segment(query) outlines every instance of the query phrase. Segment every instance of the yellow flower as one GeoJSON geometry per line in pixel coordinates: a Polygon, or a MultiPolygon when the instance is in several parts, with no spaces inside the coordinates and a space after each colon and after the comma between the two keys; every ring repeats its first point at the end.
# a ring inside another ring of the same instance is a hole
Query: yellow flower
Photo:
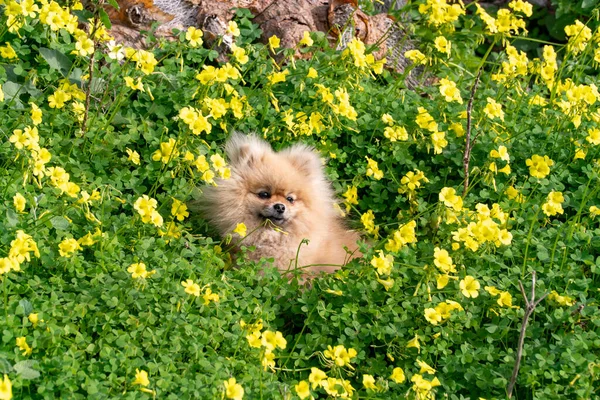
{"type": "Polygon", "coordinates": [[[514,199],[516,201],[520,203],[521,203],[525,200],[524,199],[523,195],[513,186],[508,186],[506,190],[507,197],[512,200],[514,199]]]}
{"type": "Polygon", "coordinates": [[[427,0],[419,5],[418,12],[427,17],[425,19],[428,24],[438,27],[441,25],[446,24],[450,25],[449,29],[454,29],[452,23],[457,20],[460,15],[464,15],[465,13],[462,2],[454,4],[447,4],[446,0],[441,1],[437,0],[427,0]]]}
{"type": "Polygon", "coordinates": [[[357,353],[355,349],[351,348],[347,349],[342,345],[338,345],[334,347],[328,344],[328,349],[323,352],[323,355],[327,358],[333,360],[335,364],[341,367],[345,366],[350,364],[350,359],[356,357],[357,353]]]}
{"type": "Polygon", "coordinates": [[[16,259],[14,259],[10,257],[2,257],[4,258],[0,258],[0,275],[10,272],[12,270],[16,271],[16,272],[20,271],[20,266],[16,259]]]}
{"type": "Polygon", "coordinates": [[[372,390],[376,390],[377,388],[375,384],[375,380],[373,376],[368,374],[363,374],[363,386],[367,389],[372,390]]]}
{"type": "Polygon", "coordinates": [[[560,192],[551,191],[547,197],[547,202],[542,205],[542,209],[544,213],[548,216],[553,216],[557,214],[563,214],[562,204],[564,201],[564,195],[560,192]]]}
{"type": "Polygon", "coordinates": [[[568,296],[564,296],[560,295],[554,290],[547,296],[548,300],[552,301],[561,306],[571,306],[575,304],[575,300],[568,296]]]}
{"type": "Polygon", "coordinates": [[[532,4],[526,1],[522,0],[513,0],[507,5],[512,9],[517,12],[521,12],[527,16],[529,18],[532,14],[532,4]]]}
{"type": "Polygon", "coordinates": [[[234,42],[231,46],[232,52],[233,57],[242,65],[246,64],[249,60],[249,58],[244,48],[238,47],[234,42]]]}
{"type": "Polygon", "coordinates": [[[367,159],[367,165],[366,175],[368,176],[372,176],[377,180],[379,180],[383,178],[384,174],[378,167],[378,162],[368,157],[364,157],[367,159]]]}
{"type": "Polygon", "coordinates": [[[238,234],[239,236],[243,238],[244,237],[247,235],[247,228],[245,224],[243,223],[238,223],[236,227],[233,231],[233,232],[238,234]]]}
{"type": "MultiPolygon", "coordinates": [[[[154,70],[154,68],[158,62],[155,58],[154,53],[144,50],[137,50],[138,54],[138,60],[136,63],[136,68],[146,75],[151,74],[154,70]]],[[[137,80],[141,85],[141,78],[137,80]]],[[[144,89],[139,89],[142,90],[144,89]]]]}
{"type": "Polygon", "coordinates": [[[192,26],[189,26],[186,32],[186,39],[190,42],[190,46],[194,48],[200,46],[204,43],[203,42],[201,38],[203,37],[203,31],[192,26]]]}
{"type": "Polygon", "coordinates": [[[488,118],[492,119],[494,118],[498,118],[503,121],[504,121],[504,112],[502,109],[502,105],[498,103],[493,99],[489,97],[487,99],[487,103],[484,109],[484,112],[488,118]]]}
{"type": "Polygon", "coordinates": [[[144,196],[138,198],[134,204],[134,208],[139,214],[142,218],[142,223],[151,223],[158,227],[162,226],[163,222],[162,216],[158,212],[156,209],[157,203],[156,199],[150,198],[146,195],[142,195],[144,196]]]}
{"type": "Polygon", "coordinates": [[[448,144],[447,140],[445,138],[445,132],[433,132],[431,136],[432,143],[434,146],[434,154],[441,154],[443,150],[448,144]]]}
{"type": "Polygon", "coordinates": [[[71,257],[77,250],[81,250],[82,248],[76,239],[72,238],[67,238],[69,239],[64,239],[59,245],[59,254],[64,257],[71,257]]]}
{"type": "Polygon", "coordinates": [[[78,243],[83,246],[90,246],[97,242],[96,241],[90,231],[88,233],[79,239],[78,238],[78,243]]]}
{"type": "Polygon", "coordinates": [[[134,263],[129,266],[127,270],[132,276],[133,279],[137,279],[140,278],[145,279],[149,277],[155,273],[154,269],[153,271],[147,271],[147,267],[146,267],[145,263],[141,262],[138,263],[134,263]]]}
{"type": "Polygon", "coordinates": [[[84,34],[79,35],[75,44],[75,49],[72,53],[85,57],[92,54],[94,51],[94,42],[89,38],[84,34]]]}
{"type": "Polygon", "coordinates": [[[420,374],[416,374],[411,377],[411,382],[413,382],[412,390],[414,390],[417,395],[416,398],[421,399],[428,399],[433,398],[431,391],[434,387],[442,385],[436,377],[431,380],[433,381],[429,381],[425,379],[420,374]]]}
{"type": "Polygon", "coordinates": [[[179,155],[179,153],[176,149],[176,141],[174,138],[170,138],[168,142],[164,142],[160,143],[160,149],[155,151],[152,156],[153,161],[160,161],[165,164],[166,164],[173,158],[179,155]]]}
{"type": "Polygon", "coordinates": [[[251,347],[259,348],[262,347],[261,334],[260,330],[257,330],[253,332],[246,336],[246,338],[248,342],[251,347]]]}
{"type": "Polygon", "coordinates": [[[394,368],[392,373],[390,377],[394,382],[399,384],[404,382],[406,379],[405,374],[402,368],[398,367],[395,367],[397,368],[394,368]]]}
{"type": "Polygon", "coordinates": [[[436,50],[447,55],[449,58],[451,54],[451,42],[447,40],[444,36],[440,36],[435,38],[434,42],[436,50]]]}
{"type": "Polygon", "coordinates": [[[382,115],[381,119],[385,124],[389,126],[393,126],[395,122],[393,118],[390,114],[386,113],[382,115]]]}
{"type": "Polygon", "coordinates": [[[8,374],[4,374],[4,379],[0,381],[0,399],[5,400],[10,400],[12,397],[12,384],[10,380],[7,375],[8,374]]]}
{"type": "Polygon", "coordinates": [[[396,126],[397,127],[389,126],[384,129],[384,136],[390,140],[392,142],[394,142],[398,140],[402,140],[403,141],[408,140],[408,133],[406,129],[407,128],[396,126]]]}
{"type": "Polygon", "coordinates": [[[418,334],[415,334],[415,337],[407,342],[406,348],[413,348],[411,347],[417,348],[417,349],[420,354],[420,345],[419,338],[418,334]]]}
{"type": "Polygon", "coordinates": [[[311,372],[309,376],[309,382],[314,390],[317,386],[321,386],[323,382],[327,379],[327,376],[325,372],[317,368],[313,367],[311,367],[311,372]]]}
{"type": "Polygon", "coordinates": [[[171,210],[171,214],[176,217],[178,221],[182,221],[187,217],[190,215],[187,206],[182,202],[178,200],[173,198],[173,202],[171,210]]]}
{"type": "Polygon", "coordinates": [[[600,208],[596,206],[590,206],[589,211],[590,215],[595,216],[596,216],[600,215],[600,208]]]}
{"type": "Polygon", "coordinates": [[[204,305],[209,305],[211,301],[216,302],[218,302],[220,299],[219,295],[217,293],[213,293],[211,289],[209,288],[208,287],[203,295],[204,303],[204,305]]]}
{"type": "MultiPolygon", "coordinates": [[[[34,256],[39,258],[40,254],[36,243],[31,236],[25,233],[21,230],[17,230],[17,234],[15,239],[11,241],[11,249],[10,247],[8,258],[15,261],[17,264],[17,266],[25,261],[25,260],[30,261],[30,253],[33,252],[34,256]]],[[[12,269],[15,269],[14,265],[12,269]]]]}
{"type": "Polygon", "coordinates": [[[26,205],[26,200],[22,194],[18,193],[13,197],[13,203],[15,208],[18,213],[23,213],[25,209],[26,205]]]}
{"type": "Polygon", "coordinates": [[[446,273],[456,272],[456,269],[452,259],[446,249],[440,249],[439,247],[435,247],[434,252],[434,263],[442,272],[446,273]]]}
{"type": "Polygon", "coordinates": [[[500,147],[499,145],[498,150],[494,149],[490,151],[490,157],[495,158],[499,158],[504,161],[509,162],[510,160],[510,155],[509,155],[506,147],[502,145],[500,147]]]}
{"type": "Polygon", "coordinates": [[[427,57],[423,54],[423,53],[418,50],[409,50],[404,53],[404,56],[410,60],[415,64],[427,65],[428,61],[427,57]]]}
{"type": "Polygon", "coordinates": [[[442,78],[440,81],[440,86],[439,88],[440,92],[444,97],[447,102],[457,101],[460,104],[464,103],[461,96],[460,91],[457,87],[456,83],[446,78],[442,78]]]}
{"type": "Polygon", "coordinates": [[[433,325],[437,325],[438,323],[442,321],[442,316],[436,309],[432,308],[426,308],[424,311],[424,315],[426,320],[433,325]]]}
{"type": "Polygon", "coordinates": [[[466,297],[474,298],[478,297],[479,293],[478,291],[480,287],[479,283],[474,277],[467,275],[464,279],[460,281],[459,286],[462,294],[466,297]]]}
{"type": "Polygon", "coordinates": [[[305,399],[311,395],[310,390],[309,383],[303,380],[298,383],[298,384],[294,386],[296,393],[300,398],[301,400],[305,399]]]}
{"type": "Polygon", "coordinates": [[[208,170],[204,172],[201,177],[202,180],[209,184],[213,184],[214,182],[215,174],[213,171],[209,170],[208,170]]]}
{"type": "Polygon", "coordinates": [[[48,97],[48,102],[50,107],[59,109],[64,107],[65,103],[71,99],[71,95],[60,89],[57,89],[53,94],[48,97]]]}
{"type": "Polygon", "coordinates": [[[28,316],[28,319],[35,327],[39,321],[39,315],[36,313],[30,313],[28,316]]]}
{"type": "Polygon", "coordinates": [[[229,21],[226,31],[226,33],[230,34],[235,37],[239,36],[240,35],[240,31],[236,22],[234,21],[229,21]]]}
{"type": "Polygon", "coordinates": [[[318,76],[318,72],[314,68],[310,67],[308,71],[307,77],[310,78],[317,78],[318,76]]]}
{"type": "Polygon", "coordinates": [[[0,49],[0,57],[8,59],[19,58],[9,42],[5,42],[5,46],[1,46],[0,49]]]}
{"type": "Polygon", "coordinates": [[[369,210],[361,216],[361,221],[367,232],[376,237],[378,237],[379,229],[379,227],[375,225],[375,218],[372,210],[369,210]]]}
{"type": "Polygon", "coordinates": [[[438,132],[438,125],[424,107],[418,107],[418,114],[415,120],[417,124],[420,128],[425,129],[431,132],[438,132]]]}
{"type": "MultiPolygon", "coordinates": [[[[448,274],[438,274],[436,277],[436,285],[437,289],[442,289],[448,285],[450,277],[448,274]]],[[[455,244],[454,242],[453,245],[455,244]]]]}
{"type": "Polygon", "coordinates": [[[510,293],[505,291],[506,292],[501,292],[497,301],[498,305],[502,306],[503,307],[512,307],[512,297],[510,293]]]}
{"type": "Polygon", "coordinates": [[[272,35],[268,40],[271,51],[276,52],[274,51],[280,47],[280,40],[276,35],[272,35]]]}
{"type": "Polygon", "coordinates": [[[261,344],[267,349],[271,351],[277,348],[284,349],[286,348],[287,342],[285,338],[283,337],[282,333],[278,331],[274,332],[267,330],[262,333],[261,340],[261,344]]]}
{"type": "Polygon", "coordinates": [[[564,30],[568,38],[568,43],[567,48],[571,51],[576,55],[581,52],[586,48],[588,42],[592,37],[592,33],[591,29],[578,20],[576,20],[575,24],[566,26],[564,30]]]}
{"type": "Polygon", "coordinates": [[[416,360],[416,361],[420,368],[419,374],[423,374],[426,373],[431,374],[435,374],[436,370],[423,361],[419,359],[416,360]]]}
{"type": "Polygon", "coordinates": [[[263,352],[263,356],[261,360],[261,363],[265,372],[269,367],[274,373],[275,361],[275,354],[271,351],[267,349],[263,352]]]}
{"type": "Polygon", "coordinates": [[[134,81],[132,77],[126,76],[125,78],[124,76],[125,84],[125,85],[133,90],[145,91],[144,90],[144,88],[141,77],[138,77],[136,82],[134,84],[134,81]]]}
{"type": "Polygon", "coordinates": [[[600,145],[600,129],[596,128],[592,128],[588,130],[588,135],[585,140],[594,145],[600,145]]]}
{"type": "Polygon", "coordinates": [[[366,46],[360,39],[355,37],[347,45],[347,50],[352,56],[354,60],[354,65],[357,67],[367,67],[367,59],[365,55],[366,46]]]}
{"type": "Polygon", "coordinates": [[[371,261],[371,265],[376,268],[379,275],[391,275],[394,260],[392,255],[389,254],[385,255],[383,251],[379,250],[379,257],[373,257],[371,261]]]}
{"type": "Polygon", "coordinates": [[[228,380],[224,381],[225,397],[229,399],[239,400],[243,399],[244,393],[244,389],[240,384],[236,383],[236,379],[232,377],[228,380]]]}
{"type": "Polygon", "coordinates": [[[385,279],[381,279],[378,277],[376,279],[378,283],[382,284],[382,285],[386,291],[389,291],[394,285],[395,280],[391,278],[385,279]]]}
{"type": "Polygon", "coordinates": [[[138,152],[137,151],[126,148],[126,152],[128,155],[128,161],[129,161],[136,165],[140,165],[140,156],[138,152]]]}
{"type": "Polygon", "coordinates": [[[25,356],[30,355],[32,352],[32,348],[28,345],[26,341],[26,337],[20,337],[16,338],[16,344],[23,353],[21,353],[25,356]]]}
{"type": "Polygon", "coordinates": [[[526,164],[529,168],[530,175],[535,178],[541,179],[547,176],[550,172],[550,167],[555,163],[547,156],[532,155],[531,159],[526,159],[526,164]]]}
{"type": "Polygon", "coordinates": [[[200,288],[198,284],[193,282],[193,280],[189,279],[188,278],[185,282],[181,282],[182,286],[185,288],[185,292],[191,295],[198,297],[200,296],[200,288]]]}
{"type": "Polygon", "coordinates": [[[500,295],[498,294],[503,293],[495,287],[493,286],[485,286],[484,288],[490,295],[495,296],[500,295]]]}
{"type": "Polygon", "coordinates": [[[299,41],[299,45],[303,45],[309,47],[307,46],[312,46],[314,42],[310,36],[310,32],[308,31],[304,31],[303,34],[303,38],[299,41]]]}
{"type": "Polygon", "coordinates": [[[284,82],[286,81],[286,77],[289,73],[288,69],[285,70],[280,72],[274,72],[268,75],[267,77],[271,84],[275,84],[280,82],[284,82]]]}
{"type": "Polygon", "coordinates": [[[140,385],[145,387],[149,385],[150,383],[147,372],[143,370],[136,369],[135,379],[133,382],[134,385],[140,385]]]}

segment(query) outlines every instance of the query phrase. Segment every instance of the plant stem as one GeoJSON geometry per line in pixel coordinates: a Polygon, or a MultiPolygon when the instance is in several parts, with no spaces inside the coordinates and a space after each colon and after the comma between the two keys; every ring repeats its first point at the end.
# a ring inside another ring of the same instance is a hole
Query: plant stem
{"type": "Polygon", "coordinates": [[[509,384],[507,388],[507,396],[510,400],[516,380],[520,366],[522,355],[528,320],[535,308],[549,293],[546,293],[536,301],[535,296],[536,274],[534,270],[532,273],[532,280],[531,299],[528,300],[523,286],[520,280],[519,281],[520,289],[526,304],[525,312],[521,328],[515,363],[509,384]]]}
{"type": "Polygon", "coordinates": [[[463,189],[463,197],[466,196],[469,183],[469,164],[471,151],[475,141],[471,142],[472,118],[471,114],[472,112],[473,102],[483,69],[489,55],[495,45],[496,41],[494,41],[488,48],[480,63],[475,81],[472,87],[467,108],[467,125],[465,143],[465,153],[463,159],[464,173],[465,177],[463,189]]]}
{"type": "Polygon", "coordinates": [[[469,168],[470,156],[472,148],[473,142],[471,142],[472,119],[471,114],[472,112],[473,102],[483,69],[483,67],[480,67],[471,91],[469,100],[467,108],[467,125],[465,143],[465,152],[463,157],[464,177],[465,175],[463,190],[463,198],[466,194],[468,189],[469,181],[469,168]]]}

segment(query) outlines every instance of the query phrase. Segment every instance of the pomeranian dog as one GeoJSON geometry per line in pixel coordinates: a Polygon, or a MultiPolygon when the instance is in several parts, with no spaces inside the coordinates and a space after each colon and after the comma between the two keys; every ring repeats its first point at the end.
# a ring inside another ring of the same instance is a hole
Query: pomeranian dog
{"type": "Polygon", "coordinates": [[[231,178],[218,180],[216,186],[206,187],[199,204],[204,215],[219,231],[223,238],[231,233],[240,222],[247,226],[247,236],[238,240],[238,245],[254,246],[255,250],[248,255],[250,259],[273,258],[275,266],[282,272],[302,267],[305,277],[323,271],[332,273],[351,259],[360,255],[357,249],[358,234],[346,228],[338,212],[334,207],[335,201],[332,189],[324,173],[320,157],[312,148],[302,144],[296,144],[276,153],[269,144],[256,136],[234,133],[225,146],[231,169],[231,178]]]}

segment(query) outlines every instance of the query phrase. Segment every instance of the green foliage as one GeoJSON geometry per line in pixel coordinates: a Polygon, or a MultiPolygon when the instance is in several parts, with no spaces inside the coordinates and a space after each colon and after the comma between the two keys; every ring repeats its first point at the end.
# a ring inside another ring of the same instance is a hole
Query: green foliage
{"type": "Polygon", "coordinates": [[[537,41],[528,43],[539,58],[529,59],[509,44],[523,32],[524,11],[512,10],[507,23],[493,26],[480,9],[437,9],[443,2],[417,2],[410,11],[417,19],[414,29],[422,38],[423,66],[412,70],[424,84],[407,90],[402,75],[385,69],[355,40],[342,52],[330,48],[323,33],[310,33],[311,42],[292,49],[272,49],[256,42],[261,35],[247,10],[238,10],[235,18],[241,34],[223,62],[218,45],[202,47],[193,29],[180,32],[174,41],[156,39],[152,51],[128,49],[108,41],[104,13],[62,8],[56,3],[14,2],[4,1],[0,32],[1,136],[0,167],[0,392],[8,378],[15,398],[234,398],[240,384],[246,398],[297,398],[309,379],[311,395],[321,398],[345,394],[365,398],[504,398],[516,358],[524,305],[518,282],[530,293],[532,272],[537,272],[536,295],[550,294],[536,308],[527,328],[515,394],[519,399],[597,398],[600,378],[600,297],[599,154],[598,33],[574,24],[566,44],[537,48],[537,41]],[[234,130],[259,133],[279,148],[300,140],[312,145],[328,160],[325,169],[356,227],[364,231],[363,256],[336,272],[299,286],[297,272],[283,277],[264,260],[257,264],[240,257],[232,264],[227,248],[198,215],[187,216],[185,205],[217,177],[229,173],[222,163],[222,144],[234,130]],[[316,379],[314,367],[324,371],[330,380],[316,379]],[[471,152],[467,170],[463,158],[468,142],[471,152]],[[87,21],[87,32],[76,28],[87,21]]]}

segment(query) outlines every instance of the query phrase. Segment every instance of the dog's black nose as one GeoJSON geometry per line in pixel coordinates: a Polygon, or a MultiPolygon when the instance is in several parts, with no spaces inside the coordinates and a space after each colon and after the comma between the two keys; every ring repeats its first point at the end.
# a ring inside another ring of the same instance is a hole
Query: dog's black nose
{"type": "Polygon", "coordinates": [[[285,211],[285,205],[281,203],[277,203],[273,205],[274,210],[279,214],[283,214],[285,211]]]}

